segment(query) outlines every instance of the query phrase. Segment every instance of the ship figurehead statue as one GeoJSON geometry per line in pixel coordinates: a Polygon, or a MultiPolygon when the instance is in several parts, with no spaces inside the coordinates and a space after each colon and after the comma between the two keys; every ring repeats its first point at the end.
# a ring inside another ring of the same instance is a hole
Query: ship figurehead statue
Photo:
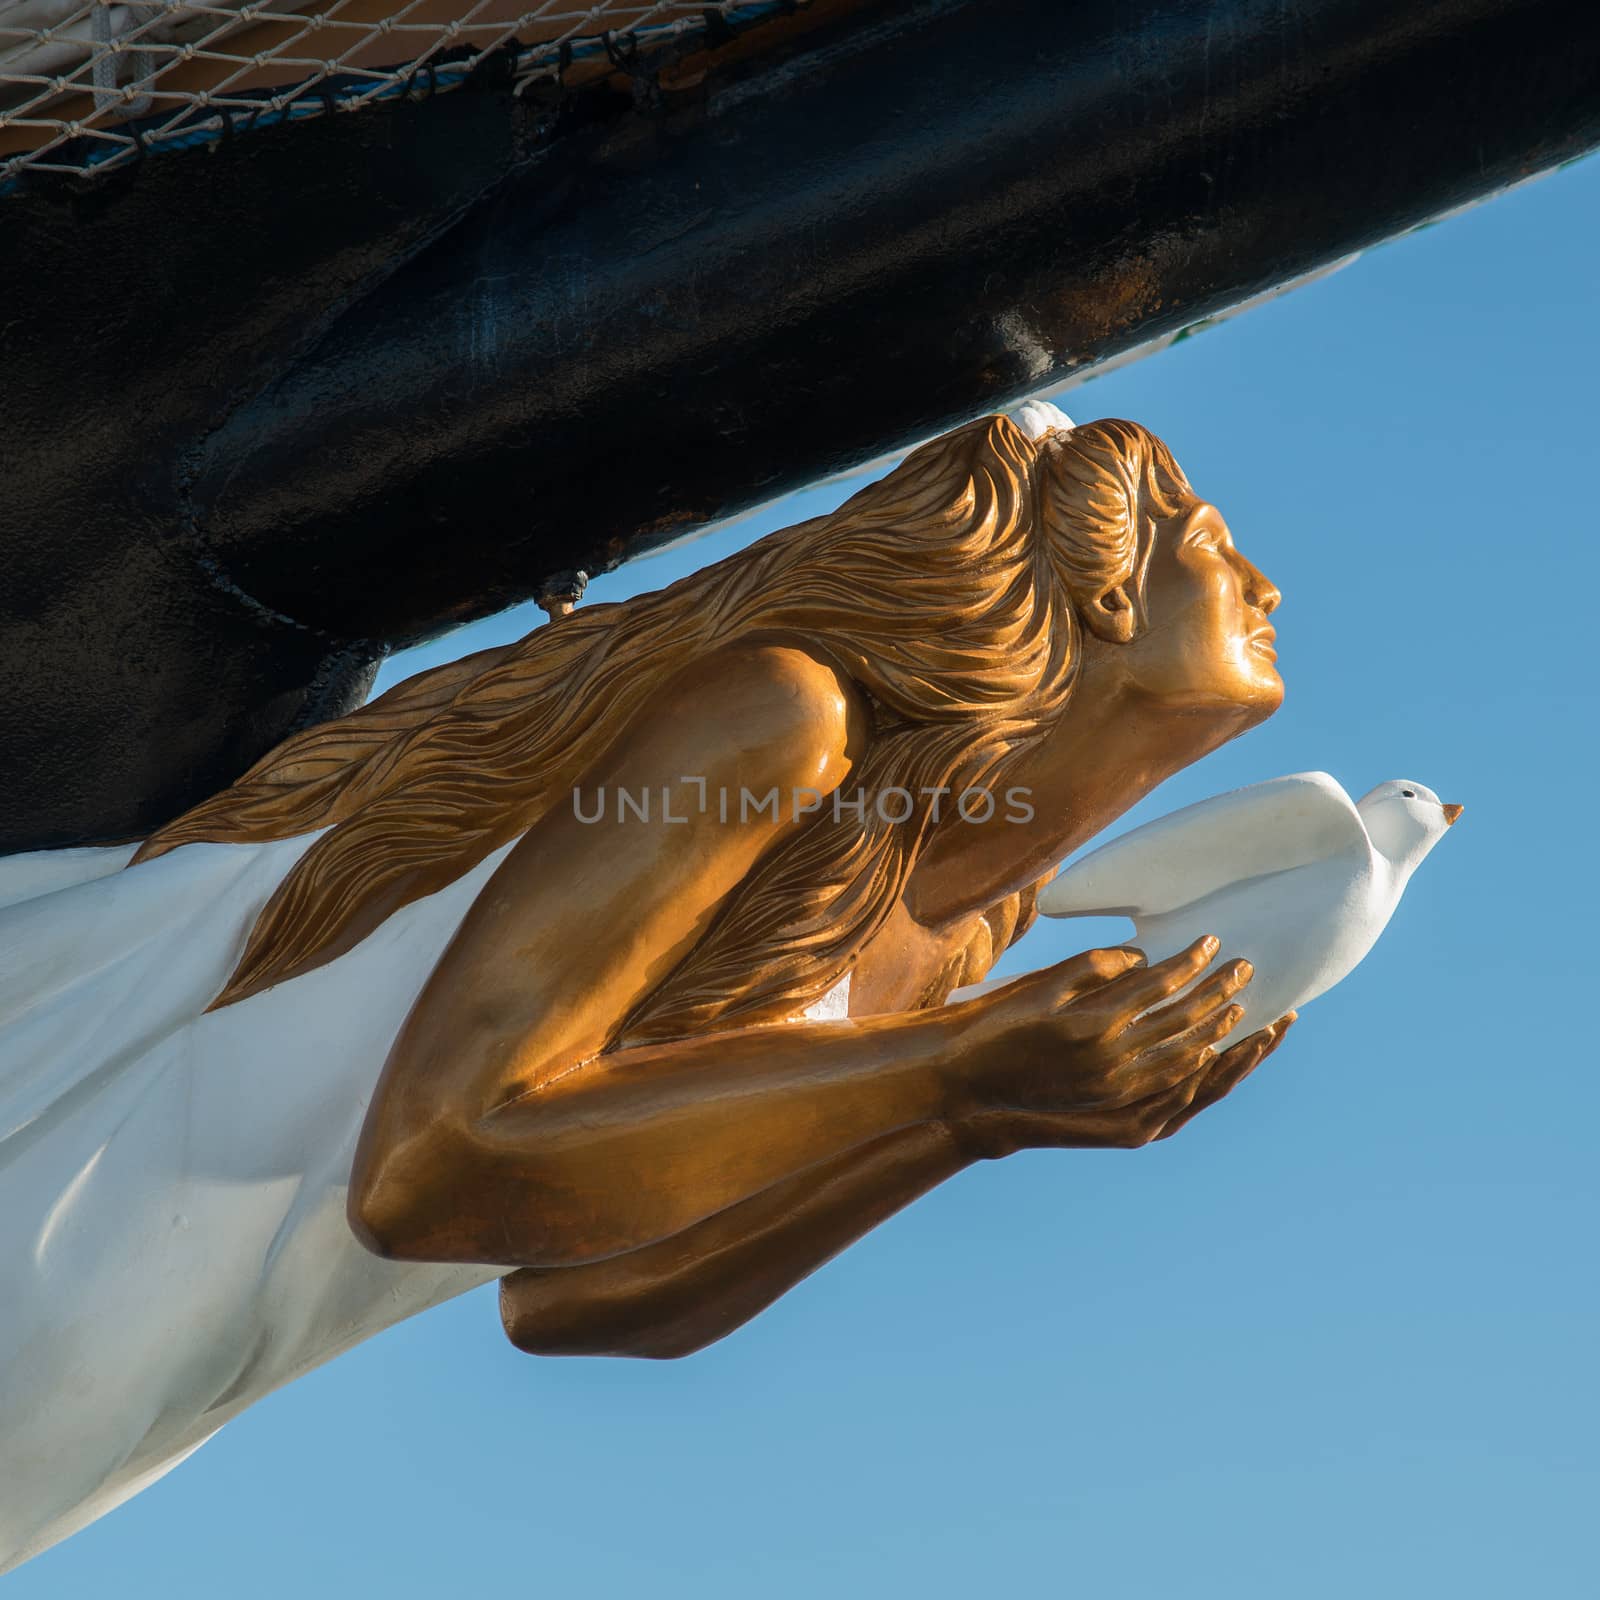
{"type": "Polygon", "coordinates": [[[679,1356],[723,1337],[895,1210],[972,1163],[1031,1148],[1137,1147],[1172,1134],[1235,1087],[1282,1038],[1282,1018],[1225,1045],[1252,972],[1203,935],[1163,960],[1102,948],[963,998],[1026,927],[1052,869],[1161,782],[1267,718],[1282,700],[1270,619],[1280,597],[1153,433],[1125,420],[1073,426],[1053,408],[1030,406],[935,438],[833,513],[784,530],[655,594],[569,611],[517,642],[422,673],[345,718],[298,733],[228,788],[138,843],[0,860],[0,1458],[0,1566],[26,1559],[138,1492],[251,1402],[400,1318],[497,1278],[507,1334],[530,1353],[679,1356]]]}

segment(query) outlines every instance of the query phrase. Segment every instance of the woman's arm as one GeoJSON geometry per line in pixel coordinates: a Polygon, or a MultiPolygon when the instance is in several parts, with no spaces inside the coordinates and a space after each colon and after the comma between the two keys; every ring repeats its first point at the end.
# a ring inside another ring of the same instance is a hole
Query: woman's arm
{"type": "Polygon", "coordinates": [[[680,1234],[640,1250],[577,1267],[521,1270],[501,1280],[501,1316],[507,1335],[518,1348],[533,1354],[672,1358],[691,1354],[730,1333],[877,1225],[972,1162],[947,1127],[931,1124],[892,1132],[780,1183],[680,1234]]]}
{"type": "Polygon", "coordinates": [[[849,688],[828,668],[797,651],[769,648],[705,660],[655,700],[646,716],[584,780],[585,789],[657,793],[677,782],[672,820],[585,825],[574,811],[555,807],[532,827],[486,885],[429,980],[395,1044],[370,1110],[351,1175],[351,1223],[370,1248],[398,1257],[532,1267],[569,1266],[651,1246],[858,1146],[906,1129],[973,1124],[996,1114],[1113,1112],[1189,1075],[1211,1032],[1231,1025],[1217,976],[1153,1018],[1142,1014],[1192,981],[1212,951],[1135,974],[1127,952],[1086,956],[980,999],[934,1012],[739,1030],[601,1054],[618,1027],[693,946],[762,853],[802,820],[785,809],[724,822],[716,805],[699,812],[686,802],[694,787],[830,793],[858,759],[865,732],[849,688]]]}
{"type": "Polygon", "coordinates": [[[958,1026],[951,1017],[928,1015],[746,1029],[617,1052],[572,1067],[521,1096],[469,1118],[448,1104],[400,1130],[401,1138],[384,1150],[364,1138],[354,1176],[351,1219],[361,1238],[380,1253],[408,1258],[529,1266],[571,1265],[634,1250],[677,1234],[807,1168],[896,1130],[940,1124],[950,1112],[946,1075],[960,1061],[958,1026]]]}
{"type": "MultiPolygon", "coordinates": [[[[659,1244],[584,1266],[518,1271],[501,1282],[501,1313],[506,1332],[516,1346],[533,1354],[673,1358],[693,1353],[732,1332],[872,1228],[984,1155],[1002,1155],[1019,1134],[1025,1143],[1087,1144],[1093,1132],[1080,1118],[1013,1128],[1002,1142],[987,1128],[968,1141],[941,1124],[891,1133],[789,1179],[659,1244]]],[[[1277,1046],[1293,1016],[1242,1041],[1171,1091],[1126,1109],[1100,1142],[1137,1145],[1169,1136],[1244,1079],[1277,1046]]]]}
{"type": "Polygon", "coordinates": [[[707,657],[656,696],[628,733],[582,779],[581,805],[553,807],[529,829],[481,891],[398,1036],[368,1115],[351,1180],[351,1223],[383,1254],[530,1266],[588,1259],[663,1238],[819,1159],[937,1110],[932,1044],[918,1019],[889,1019],[877,1027],[901,1046],[884,1053],[850,1025],[833,1025],[839,1048],[807,1052],[793,1029],[755,1030],[601,1055],[624,1021],[693,947],[761,856],[804,822],[791,796],[831,794],[865,746],[866,720],[852,689],[832,670],[799,651],[769,646],[707,657]],[[648,822],[620,809],[621,794],[653,800],[648,822]],[[744,807],[740,797],[777,791],[777,805],[744,807]],[[591,822],[601,795],[610,796],[605,821],[591,822]]]}

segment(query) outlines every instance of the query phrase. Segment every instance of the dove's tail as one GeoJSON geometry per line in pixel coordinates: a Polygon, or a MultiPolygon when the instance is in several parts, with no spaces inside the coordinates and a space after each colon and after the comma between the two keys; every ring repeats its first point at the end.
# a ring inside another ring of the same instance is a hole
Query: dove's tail
{"type": "Polygon", "coordinates": [[[1126,902],[1108,904],[1108,884],[1096,851],[1064,870],[1041,890],[1037,900],[1038,910],[1052,918],[1085,917],[1133,917],[1137,908],[1126,902]]]}

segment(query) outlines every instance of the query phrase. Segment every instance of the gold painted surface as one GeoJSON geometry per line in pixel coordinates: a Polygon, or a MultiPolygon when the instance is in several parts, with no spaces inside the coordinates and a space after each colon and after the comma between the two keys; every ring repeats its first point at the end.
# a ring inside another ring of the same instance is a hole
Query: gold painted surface
{"type": "Polygon", "coordinates": [[[1109,420],[1032,440],[1006,418],[986,418],[923,447],[832,515],[785,530],[654,595],[580,610],[514,644],[420,675],[352,716],[289,741],[233,787],[151,838],[140,861],[192,840],[259,841],[327,827],[261,916],[219,1007],[331,959],[404,903],[454,880],[492,850],[515,840],[417,999],[376,1091],[351,1178],[351,1224],[369,1248],[394,1257],[504,1265],[504,1323],[520,1347],[547,1353],[681,1354],[722,1336],[898,1207],[972,1161],[1036,1147],[1137,1146],[1170,1134],[1229,1091],[1277,1045],[1288,1019],[1217,1055],[1248,968],[1201,944],[1150,969],[1130,950],[1093,951],[974,999],[941,1006],[951,988],[977,980],[1031,916],[1034,890],[1057,862],[1167,777],[1270,715],[1282,699],[1269,618],[1280,598],[1156,438],[1135,424],[1109,420]],[[848,973],[849,1020],[798,1020],[848,973]],[[595,796],[626,792],[665,803],[596,820],[595,796]],[[784,796],[771,810],[718,806],[717,795],[784,796]]]}

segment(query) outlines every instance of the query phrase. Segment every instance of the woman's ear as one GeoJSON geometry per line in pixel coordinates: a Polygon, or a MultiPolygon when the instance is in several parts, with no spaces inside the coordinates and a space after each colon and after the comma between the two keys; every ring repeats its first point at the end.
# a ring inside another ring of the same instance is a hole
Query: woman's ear
{"type": "Polygon", "coordinates": [[[1125,644],[1132,640],[1136,631],[1137,619],[1131,597],[1125,584],[1117,584],[1092,597],[1084,608],[1084,620],[1089,629],[1098,637],[1109,642],[1125,644]]]}

